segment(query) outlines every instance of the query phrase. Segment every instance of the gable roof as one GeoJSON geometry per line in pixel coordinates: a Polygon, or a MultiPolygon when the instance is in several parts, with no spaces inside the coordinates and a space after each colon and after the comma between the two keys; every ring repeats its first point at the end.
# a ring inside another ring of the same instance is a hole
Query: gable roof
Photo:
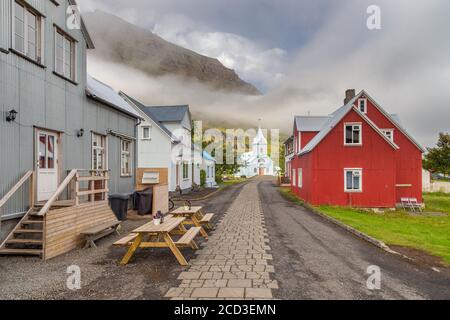
{"type": "MultiPolygon", "coordinates": [[[[87,29],[83,19],[80,16],[81,30],[82,34],[85,39],[87,46],[88,49],[95,49],[95,46],[93,41],[87,29]]],[[[69,4],[74,6],[78,6],[76,0],[68,0],[69,4]]]]}
{"type": "Polygon", "coordinates": [[[210,155],[207,151],[203,151],[203,157],[205,160],[214,161],[212,162],[217,162],[215,158],[210,155]]]}
{"type": "Polygon", "coordinates": [[[171,131],[161,123],[157,117],[153,114],[151,110],[140,102],[124,93],[125,92],[120,92],[119,94],[133,105],[140,110],[153,122],[174,142],[179,142],[177,138],[173,135],[171,131]]]}
{"type": "Polygon", "coordinates": [[[369,118],[355,107],[354,104],[360,95],[358,95],[350,101],[344,106],[335,111],[328,119],[318,134],[301,150],[300,155],[306,154],[310,152],[329,134],[348,113],[353,110],[367,123],[388,143],[395,149],[400,149],[397,145],[389,139],[381,131],[369,118]]]}
{"type": "Polygon", "coordinates": [[[385,111],[366,91],[362,90],[357,96],[359,97],[363,95],[372,102],[373,105],[389,120],[393,123],[395,127],[405,135],[422,153],[426,152],[425,148],[422,147],[412,136],[402,125],[399,116],[395,114],[390,114],[385,111]]]}
{"type": "Polygon", "coordinates": [[[319,132],[330,118],[330,116],[299,116],[295,117],[295,124],[298,131],[307,132],[319,132]]]}
{"type": "Polygon", "coordinates": [[[157,117],[157,119],[161,122],[181,122],[183,121],[185,116],[189,111],[189,106],[187,105],[178,105],[176,106],[148,106],[146,107],[153,115],[157,117]]]}
{"type": "Polygon", "coordinates": [[[117,93],[109,86],[92,77],[89,75],[87,75],[87,81],[86,92],[87,96],[91,98],[109,106],[134,118],[138,119],[142,118],[138,112],[131,106],[117,93]]]}

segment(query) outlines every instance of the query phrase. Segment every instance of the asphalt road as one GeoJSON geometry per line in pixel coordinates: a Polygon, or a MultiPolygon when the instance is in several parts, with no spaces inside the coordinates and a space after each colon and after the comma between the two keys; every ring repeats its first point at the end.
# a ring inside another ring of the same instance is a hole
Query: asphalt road
{"type": "Polygon", "coordinates": [[[360,239],[300,206],[284,199],[272,182],[266,179],[259,183],[258,188],[265,216],[266,225],[269,235],[275,269],[275,278],[279,281],[280,290],[275,291],[275,297],[281,299],[408,299],[450,299],[450,279],[447,274],[434,272],[430,268],[416,265],[402,258],[388,253],[360,239]],[[369,266],[379,266],[381,273],[381,290],[369,290],[366,285],[369,277],[366,273],[369,266]]]}

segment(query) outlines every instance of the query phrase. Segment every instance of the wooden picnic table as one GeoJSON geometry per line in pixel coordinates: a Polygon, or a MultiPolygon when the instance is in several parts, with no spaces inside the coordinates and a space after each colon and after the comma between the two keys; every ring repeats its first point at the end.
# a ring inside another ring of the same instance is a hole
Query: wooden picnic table
{"type": "Polygon", "coordinates": [[[185,218],[185,220],[182,224],[189,225],[194,225],[201,228],[200,233],[205,239],[208,239],[208,235],[202,225],[202,220],[204,217],[203,211],[202,213],[203,208],[199,206],[195,206],[189,207],[180,207],[170,213],[175,217],[181,217],[185,218]]]}
{"type": "Polygon", "coordinates": [[[128,246],[130,247],[120,263],[125,266],[133,256],[138,248],[144,249],[147,248],[169,248],[182,266],[187,266],[188,263],[178,248],[186,247],[190,247],[194,249],[198,249],[198,247],[194,240],[200,231],[200,229],[196,227],[187,230],[183,223],[186,219],[182,217],[167,216],[162,224],[157,225],[152,221],[134,230],[132,234],[117,242],[115,245],[122,246],[128,246]],[[181,239],[175,242],[172,238],[170,234],[178,234],[182,235],[181,239]]]}

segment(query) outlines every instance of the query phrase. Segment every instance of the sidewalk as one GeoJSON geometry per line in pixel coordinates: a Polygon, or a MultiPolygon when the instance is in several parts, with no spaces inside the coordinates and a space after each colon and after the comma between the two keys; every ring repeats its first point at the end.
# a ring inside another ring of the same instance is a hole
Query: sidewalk
{"type": "Polygon", "coordinates": [[[264,222],[264,218],[258,193],[256,180],[247,184],[243,189],[202,249],[197,252],[197,257],[190,261],[191,266],[188,271],[181,273],[178,279],[182,281],[179,287],[171,288],[166,294],[165,298],[180,299],[273,299],[272,289],[278,289],[278,283],[270,276],[274,271],[274,267],[268,264],[272,257],[268,252],[270,251],[269,242],[264,222]]]}

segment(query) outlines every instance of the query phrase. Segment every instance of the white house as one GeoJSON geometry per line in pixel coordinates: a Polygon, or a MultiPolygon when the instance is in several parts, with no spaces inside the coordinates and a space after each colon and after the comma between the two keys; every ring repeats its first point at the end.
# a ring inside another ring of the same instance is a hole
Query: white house
{"type": "Polygon", "coordinates": [[[211,188],[216,186],[217,185],[216,181],[215,170],[216,163],[216,159],[209,154],[208,152],[204,151],[203,154],[203,159],[202,168],[206,173],[206,185],[204,186],[211,188]]]}
{"type": "Polygon", "coordinates": [[[191,116],[188,105],[174,106],[162,106],[154,107],[146,106],[135,99],[123,93],[120,94],[141,114],[144,119],[139,126],[138,153],[138,168],[144,169],[167,170],[168,181],[167,182],[170,193],[179,190],[186,192],[190,191],[194,183],[200,185],[200,169],[201,161],[195,159],[201,159],[201,153],[194,148],[191,142],[191,134],[192,126],[191,116]]]}
{"type": "Polygon", "coordinates": [[[275,170],[273,161],[268,155],[268,145],[267,140],[264,136],[262,129],[259,126],[258,132],[252,143],[252,151],[242,154],[240,160],[241,166],[237,175],[240,176],[252,177],[254,176],[275,175],[275,170]]]}

